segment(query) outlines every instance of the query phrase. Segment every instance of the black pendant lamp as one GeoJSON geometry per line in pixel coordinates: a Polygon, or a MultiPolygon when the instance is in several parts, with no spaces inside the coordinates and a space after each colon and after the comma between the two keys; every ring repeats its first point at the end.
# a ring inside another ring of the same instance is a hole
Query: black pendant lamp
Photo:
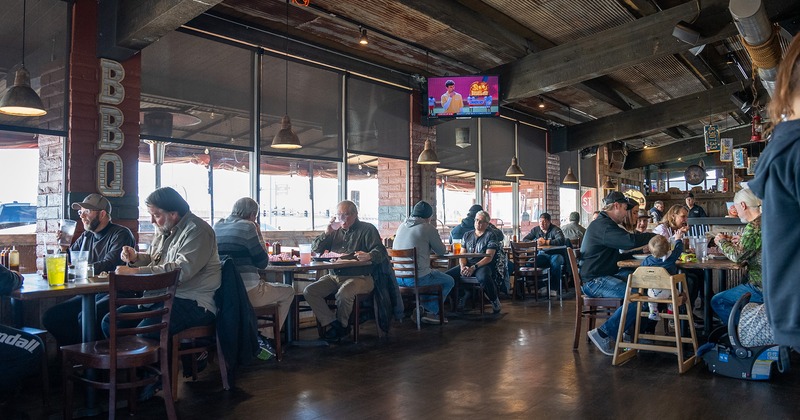
{"type": "Polygon", "coordinates": [[[293,132],[290,118],[288,115],[288,64],[288,36],[289,26],[288,22],[289,16],[289,0],[286,0],[286,44],[285,53],[286,51],[285,64],[286,71],[285,78],[285,114],[282,118],[281,123],[281,129],[277,132],[272,141],[271,146],[272,148],[281,149],[297,149],[302,148],[297,134],[293,132]]]}
{"type": "Polygon", "coordinates": [[[22,53],[22,63],[20,69],[16,70],[14,85],[8,89],[0,100],[0,113],[8,115],[28,117],[35,116],[42,116],[47,113],[40,97],[32,88],[30,84],[30,74],[26,68],[24,63],[25,57],[26,13],[26,0],[23,0],[23,7],[22,53]]]}

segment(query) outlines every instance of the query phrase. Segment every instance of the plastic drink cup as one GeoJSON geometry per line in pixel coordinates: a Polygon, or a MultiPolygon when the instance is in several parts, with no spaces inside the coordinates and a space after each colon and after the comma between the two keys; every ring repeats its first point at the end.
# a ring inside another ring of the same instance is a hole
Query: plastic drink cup
{"type": "Polygon", "coordinates": [[[47,254],[45,257],[45,263],[48,279],[48,283],[51,287],[64,285],[66,276],[66,254],[47,254]]]}
{"type": "Polygon", "coordinates": [[[72,264],[74,267],[75,278],[87,278],[87,269],[88,263],[89,251],[78,251],[70,250],[70,257],[72,264]]]}
{"type": "Polygon", "coordinates": [[[338,220],[335,220],[329,224],[333,230],[338,230],[342,227],[342,223],[338,220]]]}
{"type": "Polygon", "coordinates": [[[311,244],[299,244],[300,257],[300,261],[301,265],[307,265],[311,263],[311,244]]]}
{"type": "Polygon", "coordinates": [[[62,219],[60,222],[60,227],[61,237],[59,241],[59,246],[70,246],[76,228],[77,222],[73,220],[69,219],[62,219]]]}
{"type": "Polygon", "coordinates": [[[705,237],[698,237],[695,241],[695,251],[698,261],[705,262],[708,256],[708,246],[707,248],[708,242],[705,237]]]}

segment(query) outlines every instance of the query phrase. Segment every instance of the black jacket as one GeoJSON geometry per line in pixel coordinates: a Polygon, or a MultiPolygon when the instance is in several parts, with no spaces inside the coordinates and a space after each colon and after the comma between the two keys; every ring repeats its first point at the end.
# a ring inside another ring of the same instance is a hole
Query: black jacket
{"type": "Polygon", "coordinates": [[[623,254],[620,254],[619,250],[626,250],[646,245],[656,234],[652,233],[628,233],[616,223],[603,211],[588,225],[581,247],[581,261],[580,274],[583,282],[599,277],[615,275],[619,270],[617,264],[623,254]]]}
{"type": "Polygon", "coordinates": [[[755,176],[748,184],[752,191],[763,200],[762,225],[762,283],[767,312],[777,344],[800,347],[800,296],[796,279],[800,266],[796,248],[800,241],[800,229],[795,221],[800,211],[800,151],[800,120],[780,122],[775,128],[770,142],[761,154],[757,163],[755,176]]]}
{"type": "Polygon", "coordinates": [[[250,363],[259,351],[258,333],[256,318],[242,280],[232,259],[226,256],[222,260],[222,279],[220,288],[215,292],[215,303],[217,307],[217,333],[227,366],[230,386],[234,387],[235,370],[237,366],[250,363]]]}

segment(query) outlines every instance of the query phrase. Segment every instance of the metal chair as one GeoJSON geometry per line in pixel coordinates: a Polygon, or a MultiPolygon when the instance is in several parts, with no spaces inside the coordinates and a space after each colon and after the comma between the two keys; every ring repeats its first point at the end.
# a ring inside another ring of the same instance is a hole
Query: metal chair
{"type": "Polygon", "coordinates": [[[581,293],[581,280],[578,268],[577,260],[573,249],[568,247],[566,250],[573,275],[573,281],[575,289],[576,303],[576,318],[573,347],[573,350],[577,350],[579,345],[579,340],[582,330],[582,318],[588,318],[588,330],[595,329],[596,319],[608,319],[622,303],[622,299],[617,298],[595,297],[590,297],[581,293]]]}
{"type": "Polygon", "coordinates": [[[444,325],[443,292],[441,285],[431,285],[421,286],[417,284],[416,248],[402,250],[392,249],[388,250],[390,258],[390,263],[397,279],[413,279],[414,287],[399,286],[401,295],[413,295],[415,299],[416,310],[416,318],[417,330],[421,329],[421,325],[420,296],[437,296],[439,307],[439,317],[440,325],[444,325]]]}
{"type": "Polygon", "coordinates": [[[157,382],[161,377],[165,394],[164,402],[169,420],[177,418],[172,396],[168,354],[168,333],[179,270],[166,273],[147,275],[118,275],[109,273],[110,339],[61,347],[64,390],[65,395],[64,414],[65,419],[72,418],[73,383],[80,382],[92,387],[109,390],[109,419],[115,418],[117,389],[129,389],[128,403],[129,411],[133,414],[137,400],[136,389],[157,382]],[[103,381],[90,374],[77,375],[75,369],[100,369],[108,371],[108,381],[103,381]],[[139,312],[127,313],[117,312],[121,306],[145,305],[150,309],[139,312]],[[143,297],[120,297],[120,291],[142,292],[147,291],[160,291],[143,297]],[[161,318],[159,323],[138,327],[139,322],[151,318],[161,318]],[[152,375],[138,379],[136,369],[148,370],[152,375]],[[118,321],[138,325],[131,328],[118,326],[118,321]],[[160,339],[145,338],[140,335],[157,333],[160,339]],[[122,369],[127,371],[127,375],[120,375],[122,369]],[[122,382],[121,376],[125,376],[127,380],[122,382]]]}

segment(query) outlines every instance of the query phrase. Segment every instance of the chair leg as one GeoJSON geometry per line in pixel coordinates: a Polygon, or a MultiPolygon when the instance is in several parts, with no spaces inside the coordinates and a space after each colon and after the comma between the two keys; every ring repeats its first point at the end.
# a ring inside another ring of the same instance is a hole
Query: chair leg
{"type": "MultiPolygon", "coordinates": [[[[352,323],[353,331],[353,335],[354,343],[358,343],[359,333],[360,306],[361,303],[357,295],[356,297],[353,310],[354,318],[352,323]]],[[[376,322],[377,324],[377,319],[376,322]]]]}
{"type": "Polygon", "coordinates": [[[439,314],[440,325],[444,325],[444,309],[443,305],[444,303],[443,291],[441,287],[439,287],[438,292],[439,314]]]}
{"type": "Polygon", "coordinates": [[[171,364],[170,370],[171,386],[172,390],[171,392],[173,401],[177,401],[178,391],[178,369],[179,351],[180,343],[177,337],[173,337],[172,340],[171,364]]]}
{"type": "Polygon", "coordinates": [[[115,417],[116,410],[117,384],[117,378],[118,372],[114,369],[110,369],[108,375],[109,373],[109,385],[108,408],[108,419],[113,420],[115,417]]]}
{"type": "Polygon", "coordinates": [[[280,362],[282,359],[282,344],[280,322],[280,315],[277,309],[273,318],[273,333],[275,344],[276,357],[280,362]]]}
{"type": "Polygon", "coordinates": [[[576,313],[575,328],[574,335],[573,350],[577,350],[579,346],[579,340],[581,332],[582,322],[582,309],[580,305],[576,305],[576,313]]]}
{"type": "Polygon", "coordinates": [[[171,375],[169,364],[168,352],[164,349],[160,349],[160,369],[162,374],[161,377],[164,393],[164,401],[166,406],[167,414],[169,420],[177,420],[177,415],[175,409],[174,402],[176,399],[176,394],[172,393],[175,388],[171,384],[177,383],[177,379],[171,375]]]}
{"type": "Polygon", "coordinates": [[[64,402],[63,415],[65,420],[72,420],[72,397],[74,385],[70,377],[72,370],[72,364],[62,352],[62,384],[64,391],[64,402]]]}
{"type": "Polygon", "coordinates": [[[48,361],[46,349],[43,349],[42,356],[41,364],[42,388],[42,397],[44,406],[48,407],[49,405],[50,384],[49,375],[48,361]]]}
{"type": "MultiPolygon", "coordinates": [[[[218,331],[217,329],[216,340],[217,357],[224,391],[230,390],[229,378],[228,371],[227,363],[224,356],[222,349],[218,331]]],[[[195,375],[196,377],[196,370],[195,375]]],[[[193,359],[196,360],[196,358],[193,359]]]]}

